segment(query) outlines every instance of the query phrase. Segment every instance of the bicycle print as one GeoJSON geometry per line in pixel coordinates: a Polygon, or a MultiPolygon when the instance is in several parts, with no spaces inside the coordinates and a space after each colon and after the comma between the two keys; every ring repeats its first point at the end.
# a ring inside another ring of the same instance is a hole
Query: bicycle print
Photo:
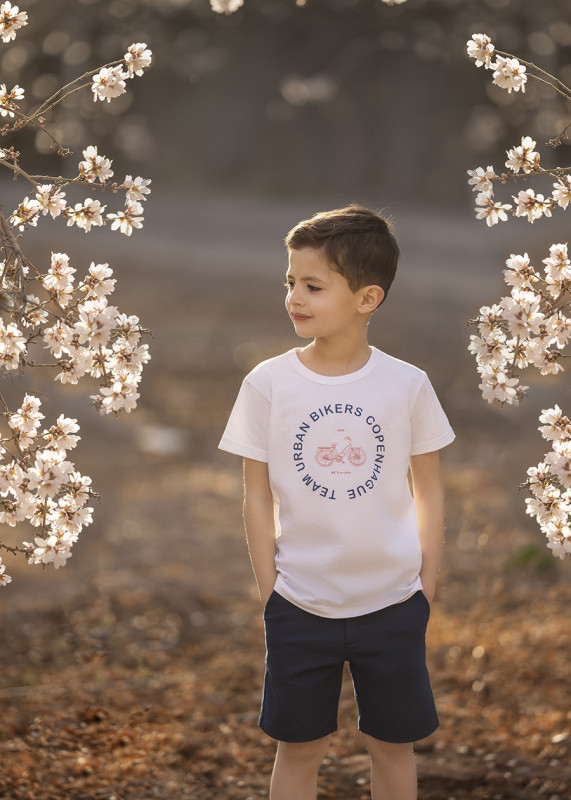
{"type": "Polygon", "coordinates": [[[342,450],[338,451],[336,441],[329,446],[323,447],[318,447],[315,455],[315,459],[318,464],[323,467],[328,467],[335,463],[339,463],[346,464],[346,459],[354,466],[360,466],[364,464],[367,459],[364,448],[353,446],[351,437],[345,436],[347,443],[342,450]]]}

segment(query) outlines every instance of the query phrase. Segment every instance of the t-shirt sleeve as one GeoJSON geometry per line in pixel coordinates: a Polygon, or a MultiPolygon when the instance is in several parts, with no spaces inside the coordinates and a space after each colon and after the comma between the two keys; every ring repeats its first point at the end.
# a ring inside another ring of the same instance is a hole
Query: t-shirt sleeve
{"type": "Polygon", "coordinates": [[[268,462],[268,434],[270,414],[270,400],[257,388],[253,384],[248,375],[243,382],[219,445],[220,449],[251,459],[264,462],[268,462]]]}
{"type": "Polygon", "coordinates": [[[454,441],[455,435],[435,392],[427,376],[426,375],[414,402],[411,415],[411,455],[417,455],[434,451],[442,448],[454,441]]]}

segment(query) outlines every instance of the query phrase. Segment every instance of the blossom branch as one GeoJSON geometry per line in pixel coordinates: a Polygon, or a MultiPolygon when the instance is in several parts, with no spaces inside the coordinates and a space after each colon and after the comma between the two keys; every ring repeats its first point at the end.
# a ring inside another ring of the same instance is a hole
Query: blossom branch
{"type": "MultiPolygon", "coordinates": [[[[129,412],[136,408],[143,369],[150,357],[147,345],[140,342],[146,332],[136,316],[127,316],[108,301],[116,282],[110,265],[92,262],[82,281],[74,282],[75,269],[66,253],[52,253],[48,270],[41,273],[24,254],[19,241],[28,229],[36,226],[42,217],[60,218],[87,231],[111,221],[111,227],[129,235],[143,224],[143,203],[150,192],[150,180],[127,175],[121,183],[112,181],[111,160],[98,153],[96,146],[87,146],[75,178],[32,175],[19,165],[20,154],[12,148],[0,149],[0,166],[10,170],[15,178],[23,177],[32,187],[32,196],[24,199],[10,216],[5,216],[0,205],[0,246],[5,258],[0,264],[0,371],[11,372],[35,367],[56,370],[55,381],[74,385],[88,377],[97,383],[98,393],[90,397],[101,414],[129,412]],[[81,184],[95,190],[125,192],[125,210],[103,216],[106,207],[92,197],[69,207],[63,189],[70,184],[81,184]],[[42,345],[54,361],[29,355],[30,347],[42,345]]],[[[33,542],[16,546],[0,544],[9,554],[25,553],[30,564],[63,566],[70,557],[72,548],[84,526],[91,524],[93,509],[87,505],[91,497],[98,497],[91,487],[91,479],[77,472],[67,453],[80,441],[78,422],[61,414],[51,427],[40,429],[44,416],[39,398],[26,394],[19,408],[12,412],[0,394],[0,415],[9,428],[9,435],[0,438],[0,523],[14,527],[25,522],[38,530],[33,542]]],[[[72,93],[91,87],[94,101],[110,101],[124,92],[127,80],[140,75],[150,66],[152,55],[144,43],[132,43],[122,59],[82,75],[47,98],[30,116],[23,113],[16,104],[24,98],[24,90],[15,85],[9,92],[5,84],[0,84],[0,115],[17,121],[0,129],[3,136],[31,125],[47,134],[63,155],[71,154],[45,126],[45,115],[72,93]]],[[[7,0],[0,4],[0,38],[10,42],[28,18],[7,0]]],[[[0,586],[11,582],[0,557],[0,586]]]]}

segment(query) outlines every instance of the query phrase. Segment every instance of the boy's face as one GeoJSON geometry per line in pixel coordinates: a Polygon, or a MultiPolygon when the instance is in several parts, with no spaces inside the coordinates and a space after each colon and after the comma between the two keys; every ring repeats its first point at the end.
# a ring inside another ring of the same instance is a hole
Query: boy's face
{"type": "Polygon", "coordinates": [[[352,292],[346,279],[329,265],[319,249],[305,248],[289,251],[289,266],[286,276],[286,308],[298,335],[304,338],[320,338],[349,333],[352,327],[362,326],[365,318],[362,314],[371,312],[363,306],[364,289],[352,292]]]}

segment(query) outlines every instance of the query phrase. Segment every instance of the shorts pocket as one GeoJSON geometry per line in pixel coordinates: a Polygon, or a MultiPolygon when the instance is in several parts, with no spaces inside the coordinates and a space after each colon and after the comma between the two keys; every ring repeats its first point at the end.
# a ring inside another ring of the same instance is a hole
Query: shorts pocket
{"type": "Polygon", "coordinates": [[[418,593],[420,595],[423,602],[424,603],[427,614],[427,618],[431,617],[430,616],[431,610],[431,606],[425,594],[422,590],[419,590],[418,593]]]}
{"type": "Polygon", "coordinates": [[[274,589],[268,599],[264,607],[263,612],[264,617],[265,617],[267,612],[270,608],[274,600],[277,593],[274,589]]]}

